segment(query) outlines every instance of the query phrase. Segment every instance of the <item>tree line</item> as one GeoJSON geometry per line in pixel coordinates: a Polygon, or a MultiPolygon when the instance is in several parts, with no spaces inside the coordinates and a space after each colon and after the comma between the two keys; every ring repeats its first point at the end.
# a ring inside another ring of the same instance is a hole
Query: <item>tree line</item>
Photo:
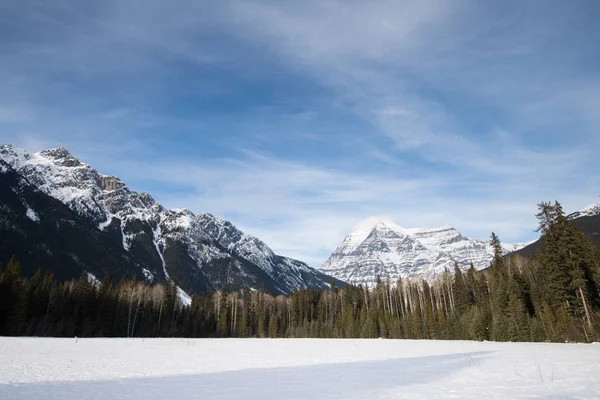
{"type": "Polygon", "coordinates": [[[375,288],[359,286],[332,287],[324,292],[301,287],[288,296],[273,296],[265,292],[250,289],[230,290],[225,286],[219,291],[204,296],[194,295],[190,305],[182,305],[174,282],[150,285],[134,278],[124,278],[114,283],[109,273],[100,282],[95,282],[85,273],[78,280],[57,283],[51,273],[42,274],[39,270],[32,278],[21,277],[19,261],[11,260],[4,269],[0,268],[0,335],[56,336],[151,337],[272,337],[452,339],[510,341],[597,341],[600,336],[600,250],[566,218],[560,203],[540,203],[539,214],[542,249],[527,259],[519,256],[503,257],[500,239],[492,232],[491,245],[495,253],[489,269],[477,272],[472,265],[465,273],[457,265],[433,281],[399,280],[393,284],[379,280],[375,288]]]}

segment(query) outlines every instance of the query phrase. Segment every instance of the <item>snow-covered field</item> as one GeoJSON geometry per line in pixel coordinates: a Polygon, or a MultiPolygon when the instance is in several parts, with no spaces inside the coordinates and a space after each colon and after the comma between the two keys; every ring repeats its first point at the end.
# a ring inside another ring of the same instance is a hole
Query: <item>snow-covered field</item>
{"type": "Polygon", "coordinates": [[[174,399],[419,399],[447,398],[498,399],[526,398],[579,399],[600,399],[600,344],[537,344],[449,341],[369,340],[349,340],[191,339],[78,339],[22,338],[0,338],[0,400],[45,399],[130,399],[159,400],[174,399]]]}

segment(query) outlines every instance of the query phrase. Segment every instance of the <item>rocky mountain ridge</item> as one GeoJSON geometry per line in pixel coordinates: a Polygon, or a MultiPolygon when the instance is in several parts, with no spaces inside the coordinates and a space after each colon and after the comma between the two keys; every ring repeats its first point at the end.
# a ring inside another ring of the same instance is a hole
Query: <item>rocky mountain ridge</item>
{"type": "MultiPolygon", "coordinates": [[[[349,234],[332,254],[329,259],[317,268],[322,272],[353,284],[375,285],[378,277],[384,280],[389,280],[394,284],[399,278],[422,277],[428,279],[443,273],[445,269],[452,269],[456,262],[463,269],[467,269],[472,263],[477,270],[486,268],[492,259],[492,247],[486,242],[465,237],[456,229],[448,226],[439,228],[425,229],[417,228],[409,229],[403,228],[390,221],[380,221],[370,228],[358,230],[349,234]]],[[[517,245],[503,244],[504,251],[508,253],[523,247],[527,244],[517,245]]]]}
{"type": "MultiPolygon", "coordinates": [[[[137,275],[151,282],[173,278],[187,293],[204,292],[220,288],[223,283],[231,288],[248,286],[257,289],[263,287],[275,294],[288,293],[297,287],[311,286],[317,289],[328,288],[332,279],[301,262],[277,255],[263,242],[257,238],[243,233],[229,222],[209,214],[195,214],[185,209],[168,210],[158,203],[147,193],[131,191],[118,177],[104,175],[71,155],[64,147],[33,153],[3,144],[0,148],[1,175],[7,180],[5,189],[17,194],[25,188],[39,199],[45,195],[57,200],[71,210],[83,224],[75,224],[88,235],[106,237],[106,242],[120,249],[106,249],[117,254],[123,253],[129,260],[123,273],[137,275]]],[[[23,213],[32,222],[39,224],[45,213],[18,196],[11,198],[11,206],[4,204],[6,211],[23,213]]],[[[104,268],[95,267],[88,271],[101,278],[107,270],[118,266],[110,265],[104,268]]],[[[20,230],[17,222],[6,219],[3,228],[10,230],[20,230]]],[[[72,259],[79,259],[77,248],[72,248],[72,259]]],[[[39,200],[60,208],[55,202],[45,199],[39,200]]],[[[2,255],[6,257],[11,249],[4,246],[2,255]]],[[[80,271],[88,267],[74,261],[80,271]]],[[[31,244],[28,251],[35,252],[38,246],[31,244]]]]}

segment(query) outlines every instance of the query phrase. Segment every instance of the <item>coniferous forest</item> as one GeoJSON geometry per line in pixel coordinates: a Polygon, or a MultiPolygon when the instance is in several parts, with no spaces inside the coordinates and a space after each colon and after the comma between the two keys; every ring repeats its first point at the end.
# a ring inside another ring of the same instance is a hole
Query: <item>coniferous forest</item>
{"type": "Polygon", "coordinates": [[[31,278],[21,276],[19,261],[12,259],[0,272],[0,335],[55,336],[153,337],[266,337],[464,339],[474,340],[583,342],[598,341],[600,336],[600,250],[566,218],[559,203],[540,203],[538,215],[542,249],[526,259],[519,256],[503,257],[499,237],[492,233],[493,261],[488,269],[478,272],[472,267],[465,273],[458,266],[432,281],[401,280],[393,283],[380,281],[374,289],[350,285],[325,291],[298,289],[288,296],[273,296],[263,291],[226,288],[205,296],[194,296],[190,306],[181,306],[175,283],[149,285],[134,278],[124,278],[114,283],[109,273],[100,282],[92,282],[85,273],[79,280],[57,283],[51,273],[38,272],[31,278]]]}

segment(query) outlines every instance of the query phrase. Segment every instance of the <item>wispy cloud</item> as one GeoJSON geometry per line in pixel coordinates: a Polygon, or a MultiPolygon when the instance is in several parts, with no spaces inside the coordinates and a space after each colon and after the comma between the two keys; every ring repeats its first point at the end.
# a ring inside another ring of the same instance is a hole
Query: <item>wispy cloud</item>
{"type": "MultiPolygon", "coordinates": [[[[404,173],[384,173],[373,171],[358,173],[288,162],[280,159],[249,153],[244,158],[207,161],[182,160],[165,164],[117,162],[116,169],[123,171],[134,171],[130,177],[137,182],[134,187],[148,186],[152,182],[168,182],[169,186],[162,191],[160,199],[166,205],[172,207],[187,207],[197,211],[209,211],[231,219],[246,231],[261,238],[284,254],[300,258],[317,265],[360,220],[373,215],[384,215],[408,227],[454,225],[468,235],[485,239],[492,230],[509,240],[525,240],[533,236],[535,205],[539,198],[551,198],[552,193],[560,189],[561,182],[539,185],[539,177],[522,175],[515,181],[485,181],[465,178],[458,180],[449,173],[439,173],[434,177],[412,178],[410,169],[404,173]]],[[[562,199],[568,204],[577,203],[581,195],[577,194],[564,194],[562,199]]]]}
{"type": "Polygon", "coordinates": [[[569,211],[595,201],[599,184],[597,150],[600,146],[600,77],[597,72],[600,8],[594,2],[562,3],[454,1],[360,1],[220,2],[180,0],[168,5],[158,1],[108,1],[92,5],[67,0],[45,4],[26,0],[3,5],[0,20],[0,69],[0,139],[35,150],[61,144],[105,173],[119,175],[135,189],[149,191],[163,204],[223,215],[283,253],[319,264],[358,220],[374,215],[386,215],[405,227],[453,225],[468,235],[486,238],[493,229],[509,242],[533,238],[535,203],[547,199],[560,199],[569,211]]]}

